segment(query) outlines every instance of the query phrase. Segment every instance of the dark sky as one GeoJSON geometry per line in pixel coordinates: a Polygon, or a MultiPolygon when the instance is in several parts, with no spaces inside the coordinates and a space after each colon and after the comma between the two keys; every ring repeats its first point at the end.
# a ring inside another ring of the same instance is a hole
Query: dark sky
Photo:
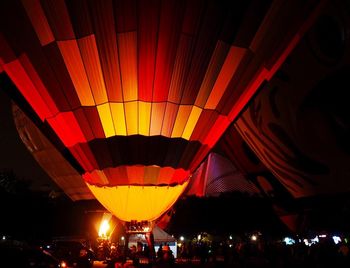
{"type": "Polygon", "coordinates": [[[52,187],[56,188],[54,183],[36,161],[22,142],[18,134],[12,117],[11,104],[11,100],[7,94],[4,91],[0,89],[0,172],[4,172],[13,171],[18,178],[30,181],[32,189],[37,191],[48,190],[52,187]]]}

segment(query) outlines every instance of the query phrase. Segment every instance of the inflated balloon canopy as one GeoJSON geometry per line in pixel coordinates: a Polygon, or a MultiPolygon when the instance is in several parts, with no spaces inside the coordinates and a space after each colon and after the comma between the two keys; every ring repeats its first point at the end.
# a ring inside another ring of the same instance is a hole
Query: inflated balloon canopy
{"type": "Polygon", "coordinates": [[[141,194],[157,197],[153,202],[164,202],[153,212],[136,214],[130,218],[115,212],[122,220],[152,220],[158,217],[172,205],[185,189],[191,174],[200,164],[227,128],[236,118],[264,81],[270,79],[306,30],[316,4],[288,3],[281,5],[251,1],[245,3],[206,1],[23,1],[10,1],[1,10],[1,24],[6,26],[0,35],[2,46],[0,57],[1,68],[11,80],[42,122],[50,127],[81,167],[83,171],[83,177],[98,200],[108,208],[118,207],[117,195],[135,199],[139,205],[128,209],[147,211],[138,200],[141,194]]]}

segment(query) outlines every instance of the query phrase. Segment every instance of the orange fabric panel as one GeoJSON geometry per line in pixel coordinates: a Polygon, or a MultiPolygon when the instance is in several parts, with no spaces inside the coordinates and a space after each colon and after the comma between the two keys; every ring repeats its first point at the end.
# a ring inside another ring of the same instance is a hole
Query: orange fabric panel
{"type": "Polygon", "coordinates": [[[28,75],[19,61],[20,60],[15,60],[15,61],[8,63],[4,65],[4,69],[13,82],[21,93],[41,119],[43,122],[47,118],[53,116],[53,114],[47,104],[42,98],[28,75]]]}
{"type": "Polygon", "coordinates": [[[162,129],[161,134],[162,136],[171,137],[172,132],[175,122],[177,114],[179,107],[179,105],[168,102],[166,105],[166,106],[163,123],[162,124],[162,129]]]}
{"type": "Polygon", "coordinates": [[[105,85],[100,62],[99,56],[95,40],[95,35],[90,35],[92,36],[85,37],[79,40],[78,39],[78,43],[84,64],[85,68],[89,81],[92,91],[93,96],[96,104],[97,105],[104,103],[108,101],[105,85]]]}
{"type": "Polygon", "coordinates": [[[121,33],[117,35],[119,51],[120,64],[122,81],[123,93],[123,97],[124,101],[133,101],[138,99],[138,81],[137,74],[138,76],[137,69],[137,32],[128,32],[126,33],[121,33]]]}
{"type": "MultiPolygon", "coordinates": [[[[223,65],[230,47],[229,44],[225,43],[219,40],[213,53],[206,72],[204,77],[196,99],[195,104],[196,105],[203,108],[212,90],[216,80],[223,65]]],[[[220,88],[223,93],[225,88],[220,88]]]]}
{"type": "Polygon", "coordinates": [[[181,105],[179,108],[175,123],[173,129],[171,137],[181,137],[183,133],[185,127],[188,120],[188,118],[192,109],[192,106],[188,105],[181,105]]]}
{"type": "Polygon", "coordinates": [[[138,102],[139,107],[138,112],[139,113],[138,120],[139,127],[138,128],[138,132],[140,135],[149,136],[150,128],[151,110],[151,106],[152,104],[148,102],[140,102],[142,101],[138,102]]]}
{"type": "Polygon", "coordinates": [[[226,89],[229,83],[236,71],[241,61],[245,55],[248,50],[244,48],[241,48],[232,46],[221,69],[214,86],[210,95],[205,105],[205,109],[216,109],[216,108],[226,89]]]}
{"type": "Polygon", "coordinates": [[[126,124],[127,130],[127,134],[130,135],[134,135],[138,134],[138,103],[135,101],[131,102],[128,102],[124,103],[125,111],[126,124]]]}
{"type": "Polygon", "coordinates": [[[140,165],[138,166],[128,166],[126,167],[128,179],[129,179],[129,184],[139,184],[143,185],[144,183],[144,179],[145,167],[140,165]]]}
{"type": "Polygon", "coordinates": [[[90,86],[83,62],[80,53],[76,40],[69,40],[67,41],[63,41],[57,42],[59,48],[73,83],[82,106],[94,106],[95,102],[91,91],[90,86]]]}
{"type": "Polygon", "coordinates": [[[164,116],[164,112],[166,107],[166,103],[164,102],[160,102],[162,103],[152,103],[151,119],[151,123],[150,134],[152,136],[156,135],[160,135],[164,116]]]}
{"type": "Polygon", "coordinates": [[[39,39],[42,46],[44,46],[54,41],[54,37],[43,10],[39,0],[22,0],[22,3],[30,20],[33,27],[39,39]]]}

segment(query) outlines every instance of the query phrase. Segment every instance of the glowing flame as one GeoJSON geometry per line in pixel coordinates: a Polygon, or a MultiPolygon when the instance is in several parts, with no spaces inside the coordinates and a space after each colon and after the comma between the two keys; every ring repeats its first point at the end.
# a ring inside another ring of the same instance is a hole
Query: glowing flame
{"type": "Polygon", "coordinates": [[[107,220],[103,220],[101,223],[99,230],[99,236],[102,237],[107,237],[107,233],[110,227],[110,226],[107,220]]]}

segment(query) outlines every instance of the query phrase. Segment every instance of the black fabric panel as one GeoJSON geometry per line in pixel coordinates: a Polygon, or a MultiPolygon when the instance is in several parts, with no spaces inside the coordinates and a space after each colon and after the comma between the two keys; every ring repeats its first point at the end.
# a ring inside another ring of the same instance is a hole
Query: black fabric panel
{"type": "Polygon", "coordinates": [[[116,136],[104,139],[96,139],[84,144],[74,145],[76,146],[83,147],[88,146],[92,153],[98,166],[93,168],[100,170],[111,167],[115,167],[123,165],[155,165],[163,167],[169,166],[175,168],[182,168],[187,169],[192,161],[194,156],[201,146],[201,143],[197,141],[190,141],[180,138],[169,138],[161,136],[149,136],[134,135],[132,136],[116,136]]]}

